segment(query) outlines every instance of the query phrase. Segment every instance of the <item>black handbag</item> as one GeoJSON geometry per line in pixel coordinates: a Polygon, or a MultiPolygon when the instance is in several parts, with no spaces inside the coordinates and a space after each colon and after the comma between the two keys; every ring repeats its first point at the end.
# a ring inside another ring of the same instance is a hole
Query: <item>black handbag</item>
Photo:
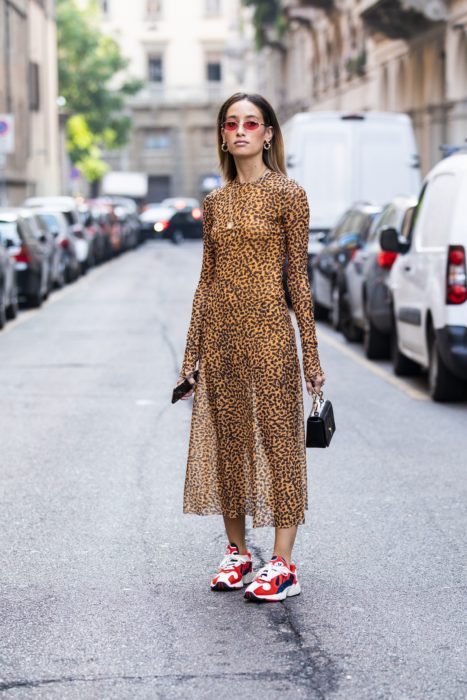
{"type": "Polygon", "coordinates": [[[306,424],[306,447],[324,448],[329,446],[336,428],[332,404],[329,400],[325,400],[322,391],[318,394],[313,394],[313,403],[311,411],[306,424]]]}

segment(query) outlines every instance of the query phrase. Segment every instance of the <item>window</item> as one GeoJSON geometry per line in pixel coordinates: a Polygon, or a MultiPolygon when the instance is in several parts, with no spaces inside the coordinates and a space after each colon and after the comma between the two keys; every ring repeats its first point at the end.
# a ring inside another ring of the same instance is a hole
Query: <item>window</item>
{"type": "Polygon", "coordinates": [[[148,57],[148,76],[149,82],[154,83],[161,83],[163,80],[163,65],[162,58],[163,57],[159,56],[152,55],[148,57]]]}
{"type": "Polygon", "coordinates": [[[211,16],[218,16],[221,12],[221,0],[205,0],[205,11],[206,15],[211,16]]]}
{"type": "Polygon", "coordinates": [[[40,89],[39,68],[39,64],[30,61],[29,66],[29,107],[31,111],[39,111],[40,107],[40,89]]]}
{"type": "Polygon", "coordinates": [[[213,53],[207,55],[206,66],[206,77],[208,82],[222,82],[222,72],[221,53],[213,53]]]}
{"type": "Polygon", "coordinates": [[[169,129],[154,129],[154,130],[146,132],[144,138],[144,150],[168,150],[171,146],[171,137],[169,129]]]}
{"type": "Polygon", "coordinates": [[[146,17],[149,19],[155,19],[160,17],[162,12],[162,0],[146,0],[146,17]]]}
{"type": "Polygon", "coordinates": [[[454,212],[458,188],[455,176],[449,173],[444,173],[435,177],[427,186],[424,198],[424,205],[419,213],[416,238],[420,243],[420,248],[442,248],[446,246],[447,237],[454,212]]]}

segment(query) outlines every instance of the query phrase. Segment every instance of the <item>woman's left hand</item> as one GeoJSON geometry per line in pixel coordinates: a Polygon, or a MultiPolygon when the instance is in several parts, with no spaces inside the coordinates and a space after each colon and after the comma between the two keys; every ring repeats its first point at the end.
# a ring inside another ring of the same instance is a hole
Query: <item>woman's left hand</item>
{"type": "Polygon", "coordinates": [[[318,393],[321,391],[326,379],[325,375],[321,374],[314,377],[310,381],[306,381],[306,385],[308,394],[311,395],[314,393],[318,393]]]}

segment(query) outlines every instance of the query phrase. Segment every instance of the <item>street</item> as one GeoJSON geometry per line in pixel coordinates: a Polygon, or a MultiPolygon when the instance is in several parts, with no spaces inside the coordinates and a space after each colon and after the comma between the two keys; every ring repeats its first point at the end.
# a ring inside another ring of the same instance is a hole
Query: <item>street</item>
{"type": "MultiPolygon", "coordinates": [[[[201,260],[201,244],[197,241],[178,246],[153,241],[91,272],[74,285],[57,292],[40,311],[25,311],[0,334],[1,522],[0,693],[5,699],[142,699],[267,697],[354,700],[453,700],[467,697],[464,573],[466,510],[467,403],[438,405],[429,399],[424,378],[396,379],[388,363],[366,361],[361,346],[349,345],[325,323],[318,325],[321,361],[328,377],[325,394],[334,404],[337,431],[329,450],[308,451],[310,503],[306,525],[300,528],[294,553],[303,594],[280,604],[256,606],[245,601],[240,593],[211,593],[208,585],[226,545],[221,518],[182,515],[183,484],[192,401],[169,403],[179,369],[201,260]]],[[[273,535],[270,529],[248,530],[255,568],[270,557],[273,535]]]]}

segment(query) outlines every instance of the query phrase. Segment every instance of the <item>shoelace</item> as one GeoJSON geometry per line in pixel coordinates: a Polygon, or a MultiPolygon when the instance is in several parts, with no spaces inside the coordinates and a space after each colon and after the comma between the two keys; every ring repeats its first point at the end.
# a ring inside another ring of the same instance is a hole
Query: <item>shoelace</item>
{"type": "Polygon", "coordinates": [[[219,571],[234,568],[242,564],[247,562],[247,559],[242,557],[242,555],[229,554],[225,555],[219,566],[219,571]]]}
{"type": "Polygon", "coordinates": [[[282,564],[277,563],[273,562],[270,562],[262,568],[261,568],[256,577],[268,581],[274,578],[279,574],[286,575],[292,573],[289,569],[282,564]]]}

